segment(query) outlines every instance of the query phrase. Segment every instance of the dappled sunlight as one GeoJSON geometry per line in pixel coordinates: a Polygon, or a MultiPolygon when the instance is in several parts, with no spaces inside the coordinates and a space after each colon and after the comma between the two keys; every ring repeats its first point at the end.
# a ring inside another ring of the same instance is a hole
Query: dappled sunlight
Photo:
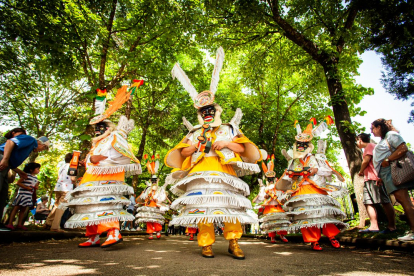
{"type": "Polygon", "coordinates": [[[99,248],[83,249],[77,248],[78,241],[74,240],[56,245],[33,243],[29,243],[24,246],[10,246],[5,248],[10,254],[0,251],[0,274],[8,275],[89,275],[94,274],[117,275],[188,275],[194,274],[207,275],[290,275],[294,276],[307,275],[324,276],[322,275],[366,276],[375,274],[380,276],[403,275],[412,275],[411,256],[392,252],[388,253],[373,251],[350,249],[337,250],[323,244],[324,251],[318,252],[311,251],[309,244],[283,243],[270,244],[266,241],[250,239],[241,239],[240,244],[247,257],[244,261],[236,260],[227,252],[228,242],[221,236],[216,237],[216,242],[213,246],[215,259],[206,259],[201,256],[201,249],[196,242],[188,242],[185,236],[172,239],[165,239],[151,243],[145,239],[141,239],[139,247],[134,237],[125,237],[123,243],[112,247],[108,250],[103,250],[99,248]]]}
{"type": "MultiPolygon", "coordinates": [[[[374,273],[370,272],[362,271],[350,271],[352,272],[340,273],[339,273],[335,275],[342,276],[370,276],[374,273]]],[[[399,273],[395,274],[395,273],[378,272],[374,274],[377,276],[396,276],[394,275],[403,276],[408,276],[413,274],[405,274],[399,273]]]]}
{"type": "Polygon", "coordinates": [[[149,268],[158,268],[161,266],[157,265],[152,265],[148,266],[145,267],[149,268]]]}
{"type": "Polygon", "coordinates": [[[279,255],[285,255],[286,256],[294,254],[295,253],[289,252],[272,252],[279,255]]]}

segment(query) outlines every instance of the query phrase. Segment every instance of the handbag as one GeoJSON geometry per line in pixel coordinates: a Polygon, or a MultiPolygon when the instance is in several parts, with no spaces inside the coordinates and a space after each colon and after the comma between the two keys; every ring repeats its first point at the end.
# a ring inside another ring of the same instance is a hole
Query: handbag
{"type": "MultiPolygon", "coordinates": [[[[391,163],[390,161],[392,179],[395,186],[396,185],[397,186],[407,182],[412,181],[414,180],[414,153],[408,150],[406,154],[398,159],[394,160],[391,163]]],[[[392,154],[393,152],[390,145],[386,139],[386,141],[390,150],[392,154]]]]}

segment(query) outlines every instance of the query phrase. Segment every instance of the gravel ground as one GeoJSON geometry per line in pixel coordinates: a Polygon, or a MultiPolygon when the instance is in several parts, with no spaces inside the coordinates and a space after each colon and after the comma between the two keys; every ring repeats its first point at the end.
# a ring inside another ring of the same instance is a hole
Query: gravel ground
{"type": "Polygon", "coordinates": [[[201,251],[196,241],[192,242],[185,236],[164,236],[159,240],[148,240],[146,236],[126,236],[123,242],[108,249],[94,248],[81,249],[76,246],[85,239],[61,240],[57,241],[53,240],[29,243],[16,243],[0,246],[0,275],[87,275],[92,274],[115,275],[246,275],[341,275],[353,276],[380,275],[386,276],[397,275],[401,276],[414,275],[414,258],[412,254],[388,251],[384,252],[355,249],[351,247],[344,247],[340,249],[335,249],[326,244],[322,244],[324,251],[320,252],[313,252],[307,244],[290,243],[286,244],[279,243],[271,244],[264,240],[244,238],[239,242],[246,255],[246,260],[235,260],[227,252],[228,242],[219,236],[213,247],[215,258],[209,259],[201,257],[201,251]]]}

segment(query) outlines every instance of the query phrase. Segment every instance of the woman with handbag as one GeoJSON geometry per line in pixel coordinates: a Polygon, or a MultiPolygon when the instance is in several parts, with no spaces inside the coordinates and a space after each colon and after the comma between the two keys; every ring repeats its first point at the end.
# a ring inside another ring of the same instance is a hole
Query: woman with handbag
{"type": "MultiPolygon", "coordinates": [[[[381,137],[381,141],[376,146],[373,153],[373,163],[374,167],[382,181],[388,194],[393,194],[397,202],[401,204],[407,217],[411,230],[407,232],[404,236],[397,238],[401,241],[410,241],[414,240],[414,206],[411,201],[408,190],[414,189],[414,169],[410,160],[403,160],[405,159],[409,159],[407,155],[408,149],[403,139],[393,126],[391,120],[377,119],[371,124],[371,131],[375,137],[381,137]],[[408,181],[401,182],[398,178],[398,174],[407,176],[408,181]]],[[[413,154],[409,153],[410,157],[413,154]]]]}

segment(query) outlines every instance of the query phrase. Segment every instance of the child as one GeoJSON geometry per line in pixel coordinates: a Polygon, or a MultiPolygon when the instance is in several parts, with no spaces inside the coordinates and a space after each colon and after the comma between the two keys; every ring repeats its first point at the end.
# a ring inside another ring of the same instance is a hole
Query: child
{"type": "Polygon", "coordinates": [[[12,230],[14,230],[13,222],[16,215],[19,210],[20,210],[17,228],[23,230],[27,230],[27,228],[23,226],[26,213],[29,207],[33,205],[32,198],[33,191],[38,188],[39,182],[36,176],[40,170],[40,164],[36,163],[29,163],[25,165],[23,172],[27,173],[27,179],[23,180],[21,177],[16,184],[19,186],[18,194],[14,201],[12,205],[14,206],[10,216],[9,223],[6,227],[12,230]]]}

